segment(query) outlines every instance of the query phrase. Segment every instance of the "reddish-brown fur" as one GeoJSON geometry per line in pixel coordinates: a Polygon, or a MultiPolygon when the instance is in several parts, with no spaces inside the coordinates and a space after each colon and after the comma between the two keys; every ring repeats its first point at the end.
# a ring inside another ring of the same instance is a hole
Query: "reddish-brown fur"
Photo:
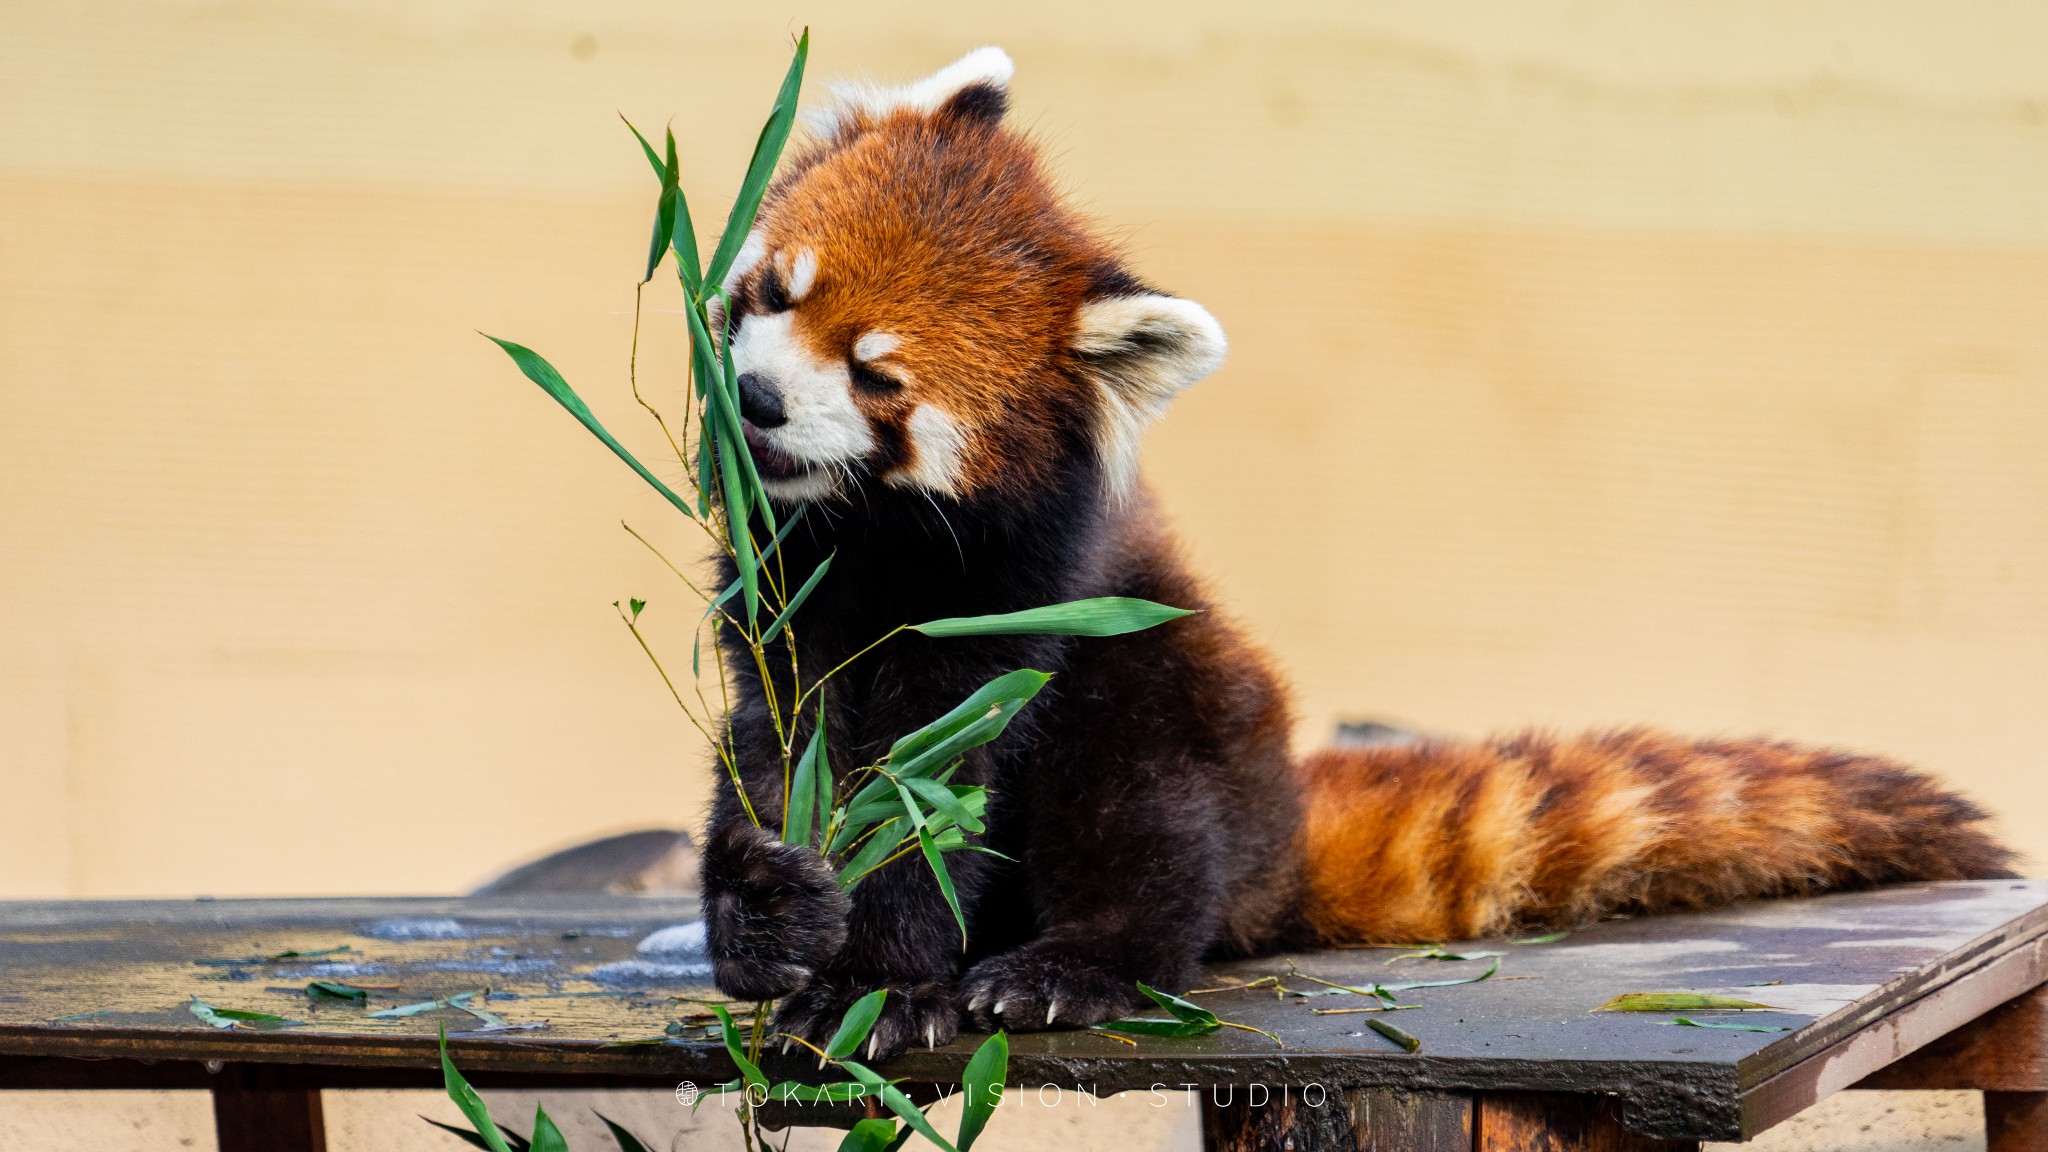
{"type": "MultiPolygon", "coordinates": [[[[1068,370],[1073,319],[1088,295],[1115,269],[1114,253],[1061,203],[1030,141],[995,121],[941,110],[936,116],[907,111],[851,124],[779,180],[762,215],[762,234],[770,252],[812,251],[820,269],[815,285],[796,311],[796,332],[820,361],[845,360],[861,334],[881,330],[901,343],[878,367],[908,386],[892,396],[856,392],[856,403],[874,426],[900,432],[912,409],[924,402],[943,408],[969,436],[961,494],[1046,484],[1063,456],[1058,409],[1085,408],[1096,401],[1068,370]],[[896,211],[875,212],[877,201],[900,206],[896,211]]],[[[749,276],[749,285],[771,271],[766,265],[749,276]]]]}
{"type": "Polygon", "coordinates": [[[1885,759],[1769,741],[1692,741],[1653,731],[1631,730],[1565,739],[1536,734],[1472,744],[1425,743],[1316,753],[1297,766],[1305,794],[1303,919],[1318,940],[1331,943],[1465,939],[1524,929],[1572,927],[1616,911],[1653,912],[1910,879],[1943,880],[2003,875],[2012,856],[1977,827],[1985,813],[1922,775],[1885,759]]]}

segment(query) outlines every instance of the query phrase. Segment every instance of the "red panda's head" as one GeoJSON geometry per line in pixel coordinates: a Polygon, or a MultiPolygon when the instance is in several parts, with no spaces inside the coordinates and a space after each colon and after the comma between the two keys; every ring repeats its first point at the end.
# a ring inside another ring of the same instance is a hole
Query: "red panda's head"
{"type": "Polygon", "coordinates": [[[1147,290],[1057,197],[1030,140],[1002,126],[1011,61],[1000,50],[984,47],[925,80],[900,88],[844,87],[819,119],[816,145],[793,161],[772,188],[726,283],[732,303],[731,343],[750,445],[771,496],[784,501],[826,500],[870,483],[964,500],[1041,487],[1085,458],[1112,493],[1126,489],[1135,475],[1138,437],[1176,393],[1216,368],[1226,351],[1222,329],[1199,304],[1147,290]]]}

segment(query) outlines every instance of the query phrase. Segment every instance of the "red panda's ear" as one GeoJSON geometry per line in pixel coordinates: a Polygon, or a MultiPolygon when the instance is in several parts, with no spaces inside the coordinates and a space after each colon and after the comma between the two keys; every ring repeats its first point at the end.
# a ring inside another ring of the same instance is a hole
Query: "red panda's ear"
{"type": "Polygon", "coordinates": [[[1109,484],[1116,489],[1126,489],[1135,477],[1138,447],[1145,426],[1158,417],[1178,393],[1219,367],[1228,348],[1224,334],[1216,319],[1196,302],[1160,294],[1149,293],[1096,298],[1081,306],[1071,344],[1083,374],[1095,385],[1102,403],[1096,439],[1109,484]]]}
{"type": "Polygon", "coordinates": [[[1000,48],[983,46],[928,77],[900,87],[848,83],[833,86],[834,102],[811,116],[811,127],[820,140],[829,142],[857,134],[893,113],[905,111],[969,121],[999,121],[1007,107],[1007,86],[1014,72],[1014,63],[1000,48]]]}

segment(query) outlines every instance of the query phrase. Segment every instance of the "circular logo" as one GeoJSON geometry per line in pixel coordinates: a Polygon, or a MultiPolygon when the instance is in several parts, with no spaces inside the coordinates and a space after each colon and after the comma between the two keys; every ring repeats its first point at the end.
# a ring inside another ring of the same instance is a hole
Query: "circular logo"
{"type": "Polygon", "coordinates": [[[686,1080],[679,1083],[675,1090],[675,1097],[679,1105],[690,1107],[694,1106],[702,1094],[700,1089],[692,1082],[686,1080]]]}

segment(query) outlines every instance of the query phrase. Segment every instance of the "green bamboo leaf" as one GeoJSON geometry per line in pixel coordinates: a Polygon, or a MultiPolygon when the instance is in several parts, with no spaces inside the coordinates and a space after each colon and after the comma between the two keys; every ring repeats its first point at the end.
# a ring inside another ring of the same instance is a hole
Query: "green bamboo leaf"
{"type": "Polygon", "coordinates": [[[761,636],[760,642],[764,645],[770,642],[786,624],[823,578],[830,566],[833,556],[828,555],[799,588],[761,636]]]}
{"type": "MultiPolygon", "coordinates": [[[[882,1119],[865,1119],[858,1122],[849,1130],[839,1146],[837,1152],[886,1152],[896,1145],[897,1126],[894,1121],[882,1119]]],[[[906,1132],[913,1130],[906,1128],[906,1132]]]]}
{"type": "Polygon", "coordinates": [[[860,1043],[865,1040],[882,1012],[887,996],[887,989],[878,989],[857,1001],[846,1011],[838,1028],[825,1049],[826,1055],[834,1061],[855,1054],[860,1043]]]}
{"type": "Polygon", "coordinates": [[[941,717],[894,742],[887,759],[892,766],[900,766],[938,746],[970,726],[983,720],[992,708],[1014,703],[1018,707],[1033,697],[1050,678],[1050,674],[1021,668],[991,680],[941,717]]]}
{"type": "Polygon", "coordinates": [[[531,1152],[568,1152],[567,1143],[561,1132],[542,1107],[537,1105],[531,1140],[531,1152]]]}
{"type": "MultiPolygon", "coordinates": [[[[757,466],[749,450],[740,455],[747,485],[768,528],[772,533],[776,528],[776,516],[758,472],[757,466]]],[[[724,383],[730,398],[729,410],[737,422],[740,409],[740,395],[735,365],[732,356],[729,326],[727,335],[719,344],[720,361],[724,383]]],[[[721,290],[722,314],[729,317],[731,307],[729,298],[721,290]]]]}
{"type": "MultiPolygon", "coordinates": [[[[679,274],[692,299],[696,298],[700,291],[701,272],[694,228],[687,204],[687,197],[678,189],[676,200],[676,221],[673,229],[672,244],[678,258],[679,274]]],[[[658,181],[665,181],[674,166],[672,162],[665,162],[638,129],[621,114],[621,118],[638,141],[658,181]]],[[[676,153],[672,130],[668,135],[667,153],[672,159],[676,153]]]]}
{"type": "Polygon", "coordinates": [[[968,1063],[962,1075],[963,1107],[956,1143],[961,1152],[969,1151],[999,1104],[1007,1077],[1008,1043],[1005,1033],[998,1031],[983,1042],[968,1063]]]}
{"type": "MultiPolygon", "coordinates": [[[[829,738],[820,735],[817,739],[818,753],[814,778],[816,791],[815,810],[822,835],[824,821],[833,808],[835,785],[829,761],[829,738]]],[[[821,734],[827,731],[823,696],[819,701],[816,731],[821,734]]]]}
{"type": "Polygon", "coordinates": [[[196,995],[190,998],[188,1010],[193,1016],[218,1029],[230,1029],[240,1023],[259,1030],[273,1030],[298,1025],[303,1022],[264,1012],[216,1007],[200,999],[196,995]]]}
{"type": "Polygon", "coordinates": [[[1392,1000],[1392,993],[1412,989],[1456,986],[1484,981],[1498,973],[1502,960],[1497,955],[1486,970],[1475,976],[1434,981],[1399,982],[1375,985],[1376,992],[1384,998],[1392,1000]]]}
{"type": "Polygon", "coordinates": [[[720,1021],[722,1039],[730,1057],[749,1087],[757,1085],[765,1087],[768,1081],[759,1068],[747,1058],[739,1031],[728,1010],[723,1005],[708,1005],[709,1009],[720,1021]]]}
{"type": "Polygon", "coordinates": [[[674,237],[679,190],[678,185],[679,175],[674,137],[672,131],[667,135],[667,156],[662,172],[657,212],[650,243],[643,284],[651,280],[663,257],[670,248],[674,237]]]}
{"type": "MultiPolygon", "coordinates": [[[[900,784],[925,800],[938,813],[964,829],[974,832],[986,831],[978,815],[951,787],[929,777],[902,777],[900,784]]],[[[985,790],[975,789],[985,794],[985,790]]]]}
{"type": "Polygon", "coordinates": [[[935,637],[1044,634],[1108,637],[1144,630],[1169,621],[1194,614],[1193,610],[1176,608],[1141,599],[1121,597],[1097,597],[1004,614],[941,619],[910,626],[911,630],[935,637]]]}
{"type": "Polygon", "coordinates": [[[818,793],[816,778],[820,751],[825,732],[822,722],[815,728],[796,766],[790,789],[790,801],[785,814],[782,840],[789,844],[809,844],[811,840],[814,808],[818,793]]]}
{"type": "Polygon", "coordinates": [[[1712,1009],[1745,1010],[1784,1010],[1773,1006],[1742,998],[1718,994],[1679,992],[1637,992],[1618,995],[1593,1010],[1598,1011],[1661,1012],[1712,1009]]]}
{"type": "MultiPolygon", "coordinates": [[[[477,1148],[489,1150],[491,1146],[484,1138],[472,1130],[449,1124],[427,1117],[419,1117],[429,1124],[448,1132],[477,1148]]],[[[512,1152],[528,1152],[531,1143],[511,1129],[502,1129],[501,1133],[512,1152]]]]}
{"type": "Polygon", "coordinates": [[[880,1096],[882,1103],[919,1134],[946,1152],[959,1152],[956,1148],[937,1133],[917,1106],[893,1084],[862,1065],[851,1061],[841,1061],[841,1067],[880,1096]]]}
{"type": "Polygon", "coordinates": [[[660,155],[631,121],[621,112],[620,117],[638,141],[648,162],[653,170],[658,182],[666,180],[668,168],[660,155]]]}
{"type": "Polygon", "coordinates": [[[700,435],[714,461],[721,481],[723,503],[727,510],[727,526],[744,595],[745,621],[750,628],[759,613],[758,556],[748,525],[753,499],[740,466],[742,459],[751,470],[752,464],[738,420],[736,401],[720,383],[716,358],[710,353],[711,343],[696,306],[685,309],[692,335],[700,387],[707,400],[700,435]]]}
{"type": "Polygon", "coordinates": [[[829,1103],[839,1103],[866,1099],[870,1094],[866,1086],[855,1082],[845,1082],[816,1086],[790,1081],[777,1084],[768,1091],[768,1099],[777,1102],[808,1104],[829,1103]]]}
{"type": "Polygon", "coordinates": [[[855,855],[838,873],[837,880],[842,888],[849,887],[865,874],[878,866],[893,853],[902,838],[902,834],[893,830],[901,823],[901,818],[893,818],[878,825],[855,855]]]}
{"type": "Polygon", "coordinates": [[[696,515],[685,501],[655,476],[600,424],[587,406],[562,377],[546,360],[524,346],[484,334],[508,354],[530,380],[539,385],[613,452],[680,511],[694,519],[696,515]]]}
{"type": "Polygon", "coordinates": [[[1185,999],[1157,990],[1139,981],[1136,985],[1142,993],[1166,1010],[1178,1020],[1210,1026],[1220,1026],[1220,1020],[1212,1011],[1185,999]]]}
{"type": "Polygon", "coordinates": [[[953,914],[960,929],[963,952],[968,946],[968,932],[963,913],[951,878],[940,851],[935,844],[930,829],[919,822],[916,832],[921,851],[937,882],[944,898],[953,914]]]}
{"type": "Polygon", "coordinates": [[[446,1031],[444,1027],[440,1033],[439,1046],[446,1093],[463,1113],[492,1152],[512,1152],[479,1096],[455,1068],[447,1052],[446,1031]]]}
{"type": "Polygon", "coordinates": [[[604,1115],[593,1110],[594,1114],[604,1123],[618,1146],[621,1152],[652,1152],[649,1146],[628,1130],[604,1115]]]}
{"type": "Polygon", "coordinates": [[[1791,1031],[1789,1026],[1766,1026],[1714,1021],[1702,1022],[1679,1016],[1663,1024],[1723,1030],[1759,1033],[1771,1033],[1791,1031]]]}
{"type": "Polygon", "coordinates": [[[706,271],[706,283],[715,286],[720,285],[750,230],[794,120],[809,44],[807,27],[800,37],[795,53],[769,117],[758,138],[748,170],[728,217],[710,265],[706,271]]]}
{"type": "Polygon", "coordinates": [[[1208,1026],[1195,1022],[1172,1019],[1140,1018],[1114,1020],[1097,1026],[1101,1030],[1138,1035],[1165,1037],[1189,1037],[1203,1035],[1220,1030],[1221,1025],[1208,1026]]]}
{"type": "Polygon", "coordinates": [[[314,1000],[326,999],[362,1003],[368,999],[368,990],[341,982],[324,980],[314,980],[309,982],[304,991],[308,998],[314,1000]]]}

